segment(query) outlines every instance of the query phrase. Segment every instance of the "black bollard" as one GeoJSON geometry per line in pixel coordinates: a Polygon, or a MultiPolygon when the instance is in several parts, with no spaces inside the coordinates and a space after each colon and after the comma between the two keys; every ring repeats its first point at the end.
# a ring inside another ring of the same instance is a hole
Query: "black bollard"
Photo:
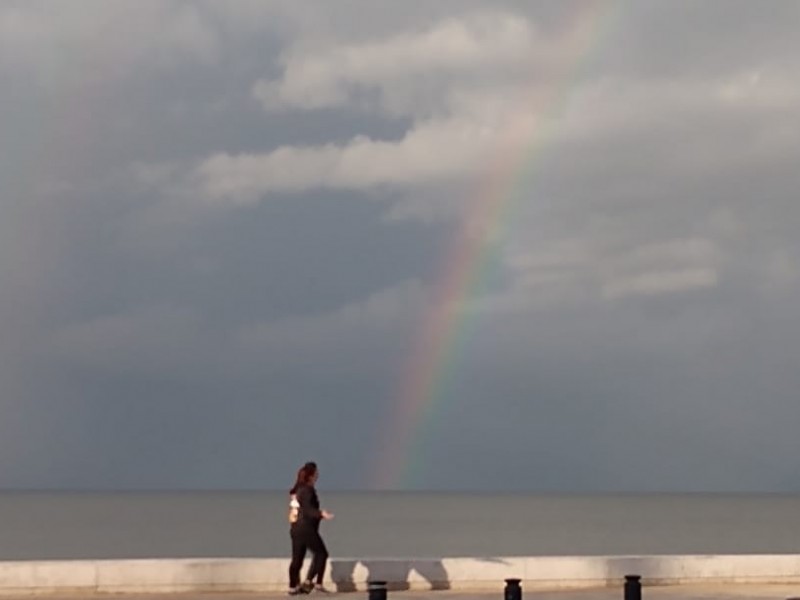
{"type": "Polygon", "coordinates": [[[624,596],[624,600],[641,600],[641,582],[640,584],[641,575],[625,575],[624,596]]]}
{"type": "Polygon", "coordinates": [[[521,579],[511,578],[505,580],[506,584],[504,592],[504,600],[522,600],[522,593],[520,585],[521,579]]]}
{"type": "Polygon", "coordinates": [[[384,581],[368,581],[368,600],[387,600],[387,583],[384,581]]]}

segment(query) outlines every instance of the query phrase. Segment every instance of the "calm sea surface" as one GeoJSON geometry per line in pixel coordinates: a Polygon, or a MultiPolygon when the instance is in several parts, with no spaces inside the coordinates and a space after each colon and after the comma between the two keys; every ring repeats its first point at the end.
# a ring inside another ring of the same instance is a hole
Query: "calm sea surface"
{"type": "MultiPolygon", "coordinates": [[[[333,557],[421,557],[542,555],[760,553],[800,553],[800,495],[506,495],[451,493],[345,493],[320,491],[322,504],[337,514],[334,521],[323,523],[323,534],[333,557]]],[[[289,548],[285,493],[258,492],[97,493],[0,492],[0,560],[43,559],[175,557],[286,557],[289,548]]]]}

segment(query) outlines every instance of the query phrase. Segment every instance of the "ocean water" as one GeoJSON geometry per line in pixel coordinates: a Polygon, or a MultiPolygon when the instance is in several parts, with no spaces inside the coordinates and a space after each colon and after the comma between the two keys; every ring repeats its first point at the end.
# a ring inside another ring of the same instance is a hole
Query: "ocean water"
{"type": "MultiPolygon", "coordinates": [[[[631,494],[603,495],[327,492],[319,489],[322,505],[335,513],[335,520],[323,523],[322,532],[333,558],[644,554],[739,554],[800,553],[800,495],[631,494]]],[[[207,557],[286,557],[289,550],[285,492],[183,492],[127,493],[5,492],[0,493],[0,560],[106,558],[207,557]]]]}

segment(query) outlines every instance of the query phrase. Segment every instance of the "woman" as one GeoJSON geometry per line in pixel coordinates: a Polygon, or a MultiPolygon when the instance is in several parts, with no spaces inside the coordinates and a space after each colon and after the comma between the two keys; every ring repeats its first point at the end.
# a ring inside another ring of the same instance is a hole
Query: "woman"
{"type": "Polygon", "coordinates": [[[319,476],[319,471],[315,462],[308,462],[298,472],[296,481],[290,492],[290,509],[289,518],[291,525],[290,531],[292,543],[292,557],[289,570],[289,594],[293,595],[310,592],[315,589],[319,591],[326,591],[322,584],[328,555],[326,547],[319,533],[319,525],[322,520],[333,519],[333,514],[321,509],[318,497],[314,486],[319,476]],[[307,550],[312,551],[313,557],[305,582],[300,583],[300,573],[307,550]]]}

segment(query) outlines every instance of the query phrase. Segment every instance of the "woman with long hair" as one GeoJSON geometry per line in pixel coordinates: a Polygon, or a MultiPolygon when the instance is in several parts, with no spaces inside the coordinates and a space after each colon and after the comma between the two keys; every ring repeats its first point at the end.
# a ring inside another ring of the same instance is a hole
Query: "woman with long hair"
{"type": "Polygon", "coordinates": [[[315,462],[308,462],[299,469],[295,483],[290,491],[290,507],[289,516],[292,545],[292,557],[289,570],[289,594],[293,595],[310,592],[313,590],[326,591],[322,584],[328,556],[328,551],[319,533],[320,521],[334,518],[333,514],[321,509],[315,486],[320,473],[315,462]],[[300,574],[305,556],[309,550],[313,553],[313,558],[304,583],[300,583],[300,574]]]}

